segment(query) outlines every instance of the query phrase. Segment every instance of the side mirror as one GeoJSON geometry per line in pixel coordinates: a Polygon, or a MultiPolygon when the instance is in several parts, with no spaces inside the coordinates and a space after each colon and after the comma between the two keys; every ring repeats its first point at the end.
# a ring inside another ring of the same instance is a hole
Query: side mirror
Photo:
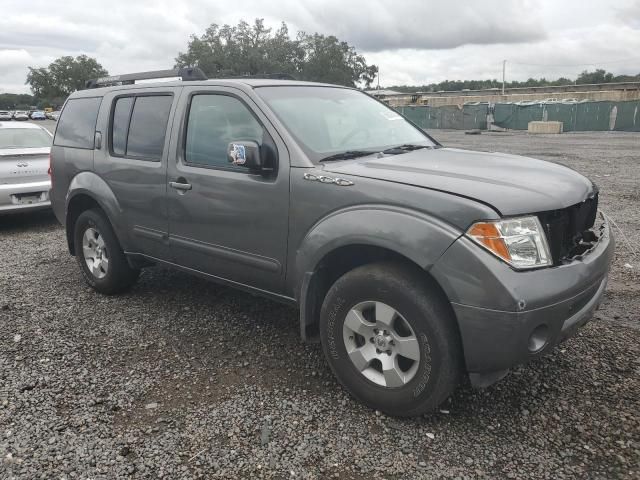
{"type": "Polygon", "coordinates": [[[253,141],[238,141],[229,143],[227,150],[227,160],[234,165],[248,168],[250,170],[262,170],[262,162],[259,145],[253,141]]]}

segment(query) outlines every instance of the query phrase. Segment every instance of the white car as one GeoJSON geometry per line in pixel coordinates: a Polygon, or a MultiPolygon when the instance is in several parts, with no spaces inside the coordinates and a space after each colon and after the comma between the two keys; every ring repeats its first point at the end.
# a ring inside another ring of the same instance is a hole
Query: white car
{"type": "Polygon", "coordinates": [[[13,115],[14,120],[21,121],[29,120],[29,113],[26,111],[15,111],[14,116],[13,115]]]}
{"type": "Polygon", "coordinates": [[[46,208],[50,208],[49,192],[51,181],[48,173],[49,165],[49,155],[53,137],[51,133],[43,127],[30,123],[0,122],[0,214],[11,213],[46,208]]]}
{"type": "Polygon", "coordinates": [[[0,111],[0,121],[10,121],[13,119],[13,115],[8,111],[0,111]]]}

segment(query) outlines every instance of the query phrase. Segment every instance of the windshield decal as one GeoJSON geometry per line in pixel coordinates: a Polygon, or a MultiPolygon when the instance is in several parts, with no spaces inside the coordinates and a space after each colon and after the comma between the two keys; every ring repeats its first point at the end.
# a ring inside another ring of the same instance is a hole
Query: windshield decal
{"type": "Polygon", "coordinates": [[[380,111],[379,114],[385,118],[390,121],[401,120],[404,118],[392,110],[383,110],[385,111],[380,111]]]}

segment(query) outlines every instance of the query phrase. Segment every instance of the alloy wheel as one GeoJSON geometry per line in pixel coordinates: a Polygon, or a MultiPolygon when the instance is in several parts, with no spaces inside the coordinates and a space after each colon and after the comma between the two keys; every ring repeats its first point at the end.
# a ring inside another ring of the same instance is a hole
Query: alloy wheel
{"type": "Polygon", "coordinates": [[[108,254],[104,240],[99,231],[94,228],[90,227],[84,232],[82,245],[84,257],[87,267],[94,277],[98,279],[102,279],[107,275],[109,266],[109,259],[108,254]]]}
{"type": "Polygon", "coordinates": [[[397,388],[403,386],[413,379],[420,365],[420,346],[416,335],[410,325],[400,313],[390,306],[384,303],[375,301],[367,301],[358,304],[349,310],[345,319],[343,329],[343,340],[349,358],[358,371],[369,380],[380,386],[390,388],[397,388]]]}

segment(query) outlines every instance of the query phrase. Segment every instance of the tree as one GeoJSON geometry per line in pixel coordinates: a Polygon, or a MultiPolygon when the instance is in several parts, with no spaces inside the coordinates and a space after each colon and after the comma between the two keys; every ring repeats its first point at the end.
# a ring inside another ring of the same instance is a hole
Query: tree
{"type": "MultiPolygon", "coordinates": [[[[525,81],[516,81],[506,82],[506,88],[529,87],[564,85],[600,83],[623,82],[636,82],[640,81],[640,74],[636,75],[623,75],[615,76],[611,73],[601,69],[592,72],[584,71],[574,80],[563,77],[553,80],[548,80],[544,77],[539,79],[530,78],[525,81]]],[[[479,89],[500,88],[502,83],[496,79],[490,80],[477,80],[451,81],[447,80],[437,83],[419,86],[391,86],[390,89],[406,93],[425,92],[433,92],[441,90],[458,91],[465,89],[475,90],[479,89]]]]}
{"type": "Polygon", "coordinates": [[[311,80],[353,86],[362,82],[368,87],[377,74],[377,66],[367,64],[365,58],[357,53],[354,47],[340,41],[336,37],[317,34],[309,35],[300,31],[294,40],[290,37],[287,25],[283,22],[275,32],[265,27],[263,19],[255,19],[253,26],[242,20],[235,26],[213,24],[199,37],[192,35],[188,44],[186,52],[177,54],[176,67],[198,66],[211,78],[227,76],[237,76],[281,73],[288,74],[303,80],[311,80]]]}
{"type": "Polygon", "coordinates": [[[358,55],[354,47],[350,46],[345,42],[340,41],[334,36],[326,36],[318,34],[308,35],[301,31],[298,35],[298,42],[304,54],[304,60],[300,66],[299,73],[302,80],[308,80],[352,86],[358,83],[363,83],[368,89],[378,73],[378,68],[374,65],[368,66],[363,55],[358,55]]]}
{"type": "Polygon", "coordinates": [[[597,69],[593,72],[583,71],[576,80],[576,84],[587,84],[608,83],[613,81],[613,74],[602,69],[597,69]]]}
{"type": "Polygon", "coordinates": [[[64,56],[57,59],[45,68],[39,68],[29,67],[29,72],[25,83],[29,85],[35,97],[51,99],[64,98],[73,92],[83,88],[85,81],[92,78],[105,76],[109,73],[98,63],[96,59],[83,55],[75,57],[69,56],[64,56]]]}
{"type": "Polygon", "coordinates": [[[27,109],[34,105],[38,104],[37,100],[33,96],[26,94],[0,93],[0,110],[27,109]]]}

